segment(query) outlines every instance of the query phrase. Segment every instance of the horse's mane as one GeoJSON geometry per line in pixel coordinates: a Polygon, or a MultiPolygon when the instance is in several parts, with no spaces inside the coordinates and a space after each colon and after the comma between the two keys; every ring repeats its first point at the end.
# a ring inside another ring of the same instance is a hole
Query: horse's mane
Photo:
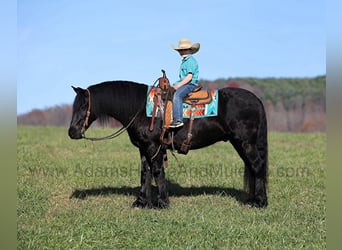
{"type": "Polygon", "coordinates": [[[93,85],[88,87],[92,97],[92,110],[96,115],[101,125],[107,124],[112,117],[108,116],[111,114],[116,113],[118,117],[125,117],[130,116],[136,114],[139,110],[144,109],[146,105],[147,89],[147,85],[129,81],[108,81],[93,85]]]}

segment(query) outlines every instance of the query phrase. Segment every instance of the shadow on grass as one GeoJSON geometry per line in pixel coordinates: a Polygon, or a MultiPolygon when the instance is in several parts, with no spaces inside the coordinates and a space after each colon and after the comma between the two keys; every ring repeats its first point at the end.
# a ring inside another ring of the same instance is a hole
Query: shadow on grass
{"type": "MultiPolygon", "coordinates": [[[[213,186],[185,187],[180,186],[179,184],[168,180],[167,185],[170,197],[196,196],[203,195],[210,195],[227,196],[235,198],[239,202],[244,204],[247,202],[248,194],[244,191],[233,188],[217,187],[213,186]]],[[[116,194],[131,196],[135,196],[139,194],[140,187],[133,187],[124,186],[120,187],[103,187],[87,189],[78,189],[74,190],[70,197],[70,199],[74,198],[79,199],[85,199],[90,196],[106,196],[116,194]]],[[[157,195],[157,187],[152,186],[152,195],[157,195]]]]}

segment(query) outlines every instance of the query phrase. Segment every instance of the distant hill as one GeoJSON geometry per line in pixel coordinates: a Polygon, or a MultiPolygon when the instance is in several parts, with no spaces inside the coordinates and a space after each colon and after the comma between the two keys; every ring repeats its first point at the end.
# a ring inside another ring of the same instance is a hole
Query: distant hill
{"type": "MultiPolygon", "coordinates": [[[[72,116],[72,105],[64,105],[60,105],[45,109],[35,109],[28,113],[17,116],[17,124],[20,125],[46,126],[69,127],[72,116]]],[[[113,127],[117,127],[121,126],[121,123],[113,119],[112,118],[106,126],[113,127]]],[[[100,126],[99,122],[95,122],[92,126],[96,127],[100,126]]]]}
{"type": "MultiPolygon", "coordinates": [[[[207,89],[214,89],[226,87],[237,88],[243,88],[251,91],[257,95],[263,102],[265,107],[268,121],[268,129],[274,131],[305,132],[326,132],[326,76],[319,76],[312,78],[238,78],[218,79],[214,81],[201,80],[200,85],[207,89]]],[[[38,109],[33,110],[25,114],[17,116],[17,125],[63,126],[69,126],[72,115],[72,105],[64,105],[60,105],[42,110],[38,109]]],[[[114,127],[121,126],[119,122],[113,119],[108,126],[114,127]]],[[[93,126],[99,126],[97,122],[93,126]]]]}
{"type": "Polygon", "coordinates": [[[71,120],[72,114],[72,105],[68,105],[64,104],[66,105],[61,105],[45,109],[35,109],[28,113],[17,116],[17,124],[22,125],[28,125],[51,126],[69,126],[71,120]]]}

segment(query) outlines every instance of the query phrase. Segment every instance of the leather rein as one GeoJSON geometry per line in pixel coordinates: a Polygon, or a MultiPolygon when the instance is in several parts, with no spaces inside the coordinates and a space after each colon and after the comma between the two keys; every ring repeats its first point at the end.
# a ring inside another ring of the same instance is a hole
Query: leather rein
{"type": "MultiPolygon", "coordinates": [[[[137,116],[141,111],[141,110],[138,111],[126,126],[121,127],[119,130],[110,135],[102,137],[95,138],[91,137],[87,137],[85,136],[86,126],[88,126],[90,114],[91,114],[91,94],[89,89],[87,87],[88,97],[88,106],[87,110],[86,117],[82,126],[81,130],[82,138],[88,140],[93,141],[97,141],[113,139],[119,136],[127,130],[132,124],[136,118],[137,116]]],[[[152,86],[153,88],[159,80],[161,78],[158,78],[154,83],[152,86]]],[[[165,77],[165,72],[163,69],[162,71],[165,77]]],[[[150,92],[152,89],[151,87],[150,92]]],[[[147,97],[149,94],[148,92],[147,97]]]]}

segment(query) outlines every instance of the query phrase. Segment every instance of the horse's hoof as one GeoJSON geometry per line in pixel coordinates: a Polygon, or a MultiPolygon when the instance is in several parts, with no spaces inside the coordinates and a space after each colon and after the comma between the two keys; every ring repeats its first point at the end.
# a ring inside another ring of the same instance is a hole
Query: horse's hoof
{"type": "Polygon", "coordinates": [[[164,200],[158,199],[156,207],[158,209],[165,209],[169,207],[169,200],[164,200]]]}
{"type": "Polygon", "coordinates": [[[145,208],[150,209],[152,208],[152,204],[150,202],[144,201],[143,201],[138,198],[137,200],[133,202],[131,207],[134,208],[145,208]]]}
{"type": "Polygon", "coordinates": [[[266,208],[268,204],[267,199],[249,198],[251,199],[248,199],[246,203],[250,206],[252,207],[261,208],[266,208]]]}

